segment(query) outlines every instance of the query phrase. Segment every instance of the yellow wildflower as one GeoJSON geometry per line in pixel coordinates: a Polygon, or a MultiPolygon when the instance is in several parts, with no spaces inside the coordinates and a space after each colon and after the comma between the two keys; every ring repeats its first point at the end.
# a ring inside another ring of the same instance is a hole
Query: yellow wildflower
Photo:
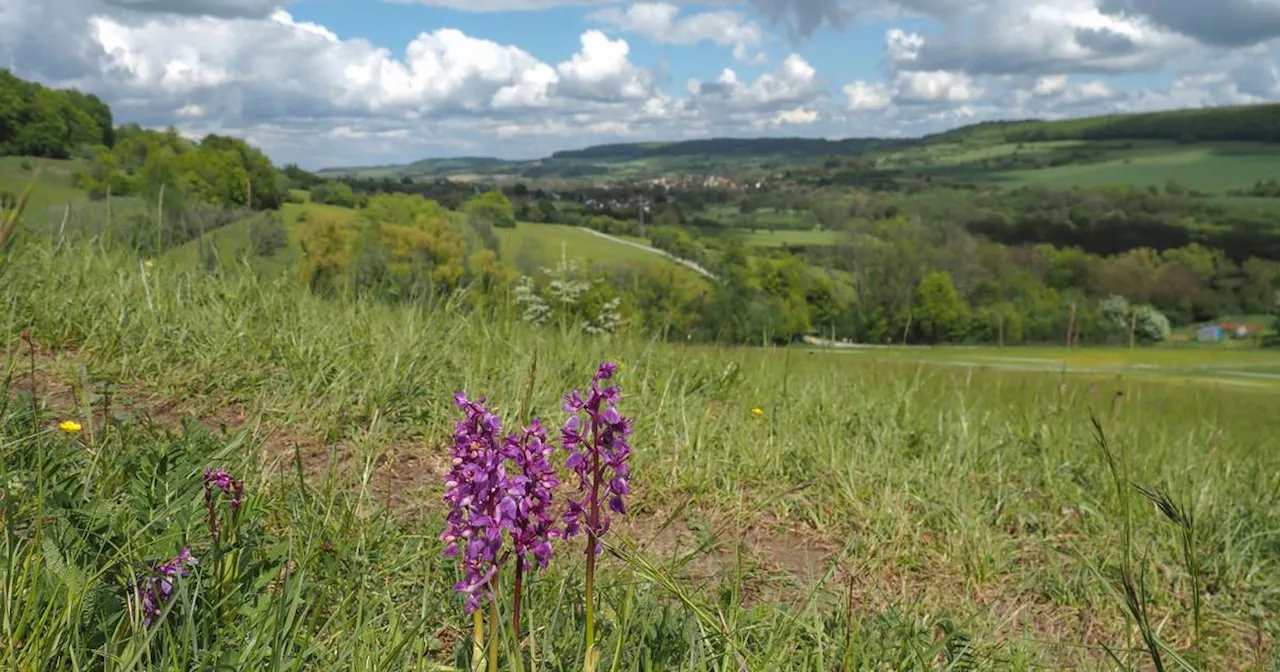
{"type": "Polygon", "coordinates": [[[754,417],[760,417],[764,415],[764,411],[759,408],[754,408],[751,412],[754,417]]]}
{"type": "Polygon", "coordinates": [[[154,264],[154,262],[153,261],[148,259],[144,263],[145,268],[149,270],[153,268],[154,264]]]}
{"type": "Polygon", "coordinates": [[[82,428],[81,424],[73,420],[65,420],[58,425],[59,429],[68,434],[74,434],[80,432],[82,428]]]}

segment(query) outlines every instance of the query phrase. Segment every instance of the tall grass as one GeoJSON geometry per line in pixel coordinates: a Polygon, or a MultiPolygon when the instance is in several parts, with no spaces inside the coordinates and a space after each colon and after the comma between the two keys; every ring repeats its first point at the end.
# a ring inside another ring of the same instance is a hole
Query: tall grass
{"type": "MultiPolygon", "coordinates": [[[[269,282],[233,270],[213,276],[75,242],[61,246],[18,240],[0,291],[0,332],[9,353],[0,403],[0,467],[5,529],[1,669],[470,669],[472,628],[452,590],[458,568],[441,555],[440,472],[457,389],[508,403],[497,411],[514,426],[535,352],[538,374],[529,393],[529,414],[559,421],[559,394],[603,358],[620,360],[628,414],[636,417],[632,511],[613,531],[597,583],[596,635],[601,669],[844,669],[1140,667],[1152,664],[1146,633],[1165,660],[1205,669],[1274,667],[1280,605],[1280,416],[1271,393],[1018,372],[970,371],[780,350],[680,347],[631,336],[592,338],[468,312],[459,300],[425,307],[315,298],[285,279],[269,282]],[[208,538],[200,475],[206,466],[226,466],[248,480],[234,546],[216,551],[208,538]],[[152,562],[166,560],[188,545],[203,561],[177,588],[167,614],[149,630],[139,622],[130,587],[152,562]],[[1190,492],[1186,524],[1170,528],[1165,508],[1131,506],[1132,482],[1159,492],[1190,492]],[[1120,478],[1098,449],[1091,414],[1101,416],[1109,445],[1125,456],[1120,478]],[[1143,624],[1115,596],[1126,575],[1133,579],[1143,624]],[[70,416],[85,429],[67,436],[54,423],[70,416]],[[30,332],[37,372],[25,372],[30,332]]],[[[551,570],[525,577],[523,665],[538,670],[582,669],[582,553],[564,544],[551,570]]]]}

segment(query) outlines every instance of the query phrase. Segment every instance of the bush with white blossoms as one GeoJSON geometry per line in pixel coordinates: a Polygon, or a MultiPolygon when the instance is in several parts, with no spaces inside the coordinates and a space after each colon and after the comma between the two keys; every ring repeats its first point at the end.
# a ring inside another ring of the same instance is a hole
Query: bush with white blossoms
{"type": "Polygon", "coordinates": [[[522,311],[521,320],[527,323],[541,325],[549,322],[595,335],[614,332],[623,322],[621,310],[622,301],[620,297],[609,297],[609,288],[602,278],[594,277],[575,259],[569,259],[562,248],[562,255],[555,267],[541,269],[547,279],[544,285],[529,276],[523,276],[515,289],[515,301],[522,311]]]}

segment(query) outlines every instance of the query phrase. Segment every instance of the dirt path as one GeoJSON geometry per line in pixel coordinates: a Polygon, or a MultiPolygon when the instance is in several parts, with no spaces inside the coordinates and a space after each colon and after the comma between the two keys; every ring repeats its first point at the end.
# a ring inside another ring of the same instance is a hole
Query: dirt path
{"type": "Polygon", "coordinates": [[[579,227],[584,231],[607,240],[632,247],[665,257],[694,271],[712,280],[717,280],[716,276],[695,262],[677,257],[665,251],[656,248],[631,241],[584,227],[579,227]]]}

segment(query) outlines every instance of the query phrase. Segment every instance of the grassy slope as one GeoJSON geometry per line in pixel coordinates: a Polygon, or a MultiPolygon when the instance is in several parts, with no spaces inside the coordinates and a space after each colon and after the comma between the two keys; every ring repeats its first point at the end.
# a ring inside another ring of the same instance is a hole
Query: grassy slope
{"type": "Polygon", "coordinates": [[[1280,178],[1280,145],[1220,144],[1191,146],[1170,144],[1159,148],[1137,150],[1101,163],[995,173],[993,178],[1015,184],[1039,184],[1051,186],[1096,186],[1121,183],[1162,187],[1170,180],[1178,180],[1193,188],[1210,192],[1223,192],[1230,189],[1251,187],[1258,180],[1280,178]]]}
{"type": "MultiPolygon", "coordinates": [[[[607,240],[571,226],[521,223],[514,229],[497,229],[503,262],[514,265],[522,254],[543,265],[552,266],[560,259],[562,247],[570,258],[581,258],[597,265],[611,267],[628,264],[670,263],[658,255],[607,240]]],[[[300,254],[299,239],[301,228],[299,218],[302,213],[328,212],[352,220],[358,216],[357,210],[311,203],[305,204],[287,204],[281,209],[291,244],[271,257],[255,261],[262,273],[273,276],[293,268],[300,254]]],[[[247,246],[251,220],[242,220],[205,235],[202,240],[191,241],[167,253],[174,262],[184,267],[194,267],[198,264],[200,245],[214,245],[224,263],[235,260],[239,251],[247,246]]]]}
{"type": "Polygon", "coordinates": [[[609,266],[624,264],[645,264],[663,260],[661,256],[605,239],[576,227],[553,224],[537,224],[522,222],[513,229],[497,229],[504,259],[513,260],[527,246],[533,256],[545,265],[552,265],[560,259],[563,251],[568,257],[585,259],[596,265],[609,266]]]}
{"type": "MultiPolygon", "coordinates": [[[[1117,142],[1057,141],[976,145],[941,144],[883,156],[882,165],[958,178],[1015,186],[1031,184],[1061,187],[1119,184],[1164,187],[1169,180],[1177,180],[1194,189],[1221,194],[1231,189],[1251,187],[1255,181],[1280,178],[1280,145],[1260,143],[1208,143],[1186,144],[1154,141],[1134,142],[1132,149],[1111,149],[1117,142]],[[1031,169],[1005,169],[995,164],[989,168],[982,165],[982,161],[1007,159],[1014,156],[1041,157],[1046,162],[1057,152],[1068,152],[1074,149],[1102,151],[1104,155],[1088,162],[1031,169]]],[[[1247,199],[1262,202],[1276,199],[1247,199]]]]}
{"type": "Polygon", "coordinates": [[[0,191],[6,191],[18,196],[32,180],[34,171],[22,168],[24,163],[33,167],[44,165],[40,177],[32,193],[29,207],[33,209],[44,209],[63,206],[69,202],[81,201],[87,198],[86,193],[72,186],[72,176],[78,165],[76,161],[56,160],[11,156],[0,156],[0,191]]]}
{"type": "MultiPolygon", "coordinates": [[[[1273,537],[1280,524],[1280,422],[1273,390],[1170,384],[1137,378],[969,368],[833,353],[667,345],[625,335],[600,340],[444,310],[323,301],[287,284],[270,285],[235,273],[212,278],[160,263],[148,273],[135,260],[78,249],[26,249],[5,272],[14,298],[0,307],[0,340],[13,347],[24,328],[60,355],[41,357],[43,399],[75,414],[60,391],[113,380],[116,402],[167,407],[172,400],[208,423],[244,427],[233,441],[120,436],[62,448],[49,436],[44,454],[85,462],[49,483],[87,482],[115,520],[147,490],[151,471],[136,468],[184,446],[190,454],[167,469],[196,478],[208,455],[224,455],[250,478],[247,520],[264,528],[259,537],[295,569],[272,580],[233,586],[233,612],[173,615],[174,626],[202,626],[157,633],[170,669],[189,669],[212,647],[243,649],[255,669],[268,669],[272,654],[322,670],[373,659],[393,670],[451,660],[469,625],[451,588],[456,564],[441,557],[440,448],[455,416],[451,393],[487,394],[509,421],[536,352],[538,368],[531,410],[558,423],[560,396],[604,357],[622,361],[623,411],[637,418],[631,513],[615,522],[610,540],[643,543],[642,557],[678,578],[662,582],[646,567],[602,555],[602,649],[610,656],[619,642],[622,669],[723,669],[818,670],[849,654],[856,669],[916,669],[946,665],[945,632],[959,631],[973,645],[964,656],[989,669],[1093,669],[1107,665],[1103,644],[1128,661],[1122,604],[1100,576],[1113,577],[1120,557],[1121,504],[1089,427],[1096,412],[1134,482],[1161,486],[1196,507],[1199,556],[1214,587],[1204,595],[1206,669],[1224,669],[1246,660],[1273,661],[1280,624],[1266,617],[1280,605],[1280,563],[1273,537]],[[333,454],[339,467],[326,487],[299,493],[292,474],[293,449],[316,484],[333,454]]],[[[1189,656],[1190,608],[1174,528],[1150,506],[1133,502],[1133,534],[1162,638],[1189,656]]],[[[551,570],[537,574],[528,600],[538,653],[550,668],[580,669],[580,548],[561,544],[551,570]]],[[[113,575],[173,552],[186,538],[204,554],[199,480],[163,491],[163,510],[145,510],[128,538],[87,566],[113,575]]],[[[27,572],[7,601],[38,594],[48,608],[13,611],[33,667],[59,656],[94,656],[75,636],[81,605],[54,589],[24,593],[43,574],[27,572]]],[[[4,461],[35,453],[20,423],[0,424],[4,461]]],[[[46,547],[19,539],[17,556],[38,567],[46,547]]],[[[1212,358],[1211,353],[1143,353],[1143,359],[1212,358]]]]}

